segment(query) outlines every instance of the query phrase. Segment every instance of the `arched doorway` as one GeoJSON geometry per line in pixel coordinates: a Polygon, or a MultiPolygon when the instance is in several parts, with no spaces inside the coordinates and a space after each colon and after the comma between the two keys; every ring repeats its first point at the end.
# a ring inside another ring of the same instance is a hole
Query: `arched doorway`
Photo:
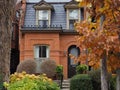
{"type": "Polygon", "coordinates": [[[78,64],[79,63],[74,63],[74,60],[70,58],[69,54],[71,54],[77,57],[80,55],[80,51],[79,47],[75,46],[77,45],[73,45],[69,47],[68,50],[68,78],[70,78],[76,74],[76,67],[78,64]]]}

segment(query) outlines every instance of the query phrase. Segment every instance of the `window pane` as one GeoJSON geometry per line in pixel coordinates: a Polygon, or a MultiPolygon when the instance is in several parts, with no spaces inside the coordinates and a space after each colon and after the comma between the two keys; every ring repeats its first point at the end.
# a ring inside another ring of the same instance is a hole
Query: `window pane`
{"type": "Polygon", "coordinates": [[[39,57],[42,57],[42,48],[43,47],[39,46],[39,57]]]}
{"type": "Polygon", "coordinates": [[[78,14],[79,16],[78,11],[78,10],[69,10],[69,19],[78,19],[78,14]]]}
{"type": "Polygon", "coordinates": [[[81,15],[80,16],[81,20],[84,20],[84,8],[81,8],[80,11],[81,15]]]}
{"type": "Polygon", "coordinates": [[[69,20],[69,29],[73,29],[72,30],[74,29],[74,24],[76,20],[69,20]]]}
{"type": "Polygon", "coordinates": [[[35,58],[49,58],[49,47],[48,46],[40,45],[41,46],[37,45],[34,47],[34,54],[35,58]]]}
{"type": "Polygon", "coordinates": [[[40,10],[39,13],[39,19],[42,20],[48,20],[48,10],[40,10]]]}
{"type": "MultiPolygon", "coordinates": [[[[73,47],[70,51],[70,55],[71,54],[75,56],[78,57],[79,53],[78,54],[78,49],[74,47],[74,49],[73,47]]],[[[71,65],[75,65],[73,58],[72,60],[71,58],[70,63],[71,65]]],[[[77,63],[76,62],[76,64],[77,64],[77,63]]]]}
{"type": "Polygon", "coordinates": [[[46,57],[46,46],[42,46],[42,57],[46,57]]]}

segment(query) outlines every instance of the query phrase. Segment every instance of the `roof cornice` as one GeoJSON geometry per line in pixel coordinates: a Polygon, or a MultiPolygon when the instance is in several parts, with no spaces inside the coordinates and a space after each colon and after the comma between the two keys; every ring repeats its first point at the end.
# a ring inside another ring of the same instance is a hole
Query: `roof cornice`
{"type": "Polygon", "coordinates": [[[79,3],[74,0],[73,0],[69,2],[64,5],[64,8],[67,9],[75,9],[79,8],[78,4],[79,3]]]}
{"type": "Polygon", "coordinates": [[[43,0],[42,0],[33,6],[36,10],[40,10],[49,9],[54,10],[53,6],[45,1],[43,0]]]}

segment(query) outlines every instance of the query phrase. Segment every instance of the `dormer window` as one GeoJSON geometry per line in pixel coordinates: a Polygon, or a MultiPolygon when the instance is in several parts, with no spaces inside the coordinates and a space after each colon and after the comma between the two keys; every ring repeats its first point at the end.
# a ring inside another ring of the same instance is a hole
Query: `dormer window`
{"type": "Polygon", "coordinates": [[[38,25],[40,25],[44,27],[48,26],[49,25],[48,21],[49,23],[49,13],[48,15],[49,11],[47,10],[40,10],[37,12],[39,12],[38,25]]]}
{"type": "Polygon", "coordinates": [[[42,27],[47,27],[51,25],[51,13],[54,9],[52,5],[49,4],[43,0],[40,1],[40,2],[35,5],[34,6],[34,7],[36,11],[36,25],[38,25],[42,27]]]}
{"type": "Polygon", "coordinates": [[[69,29],[72,29],[73,31],[74,27],[74,23],[79,20],[79,14],[78,9],[70,9],[68,12],[68,17],[69,15],[68,19],[70,19],[68,21],[69,25],[69,29]]]}
{"type": "Polygon", "coordinates": [[[69,2],[68,2],[64,7],[66,11],[67,23],[67,29],[72,30],[74,30],[74,24],[76,21],[80,21],[84,19],[84,8],[82,7],[78,7],[78,3],[74,0],[73,0],[69,2]]]}

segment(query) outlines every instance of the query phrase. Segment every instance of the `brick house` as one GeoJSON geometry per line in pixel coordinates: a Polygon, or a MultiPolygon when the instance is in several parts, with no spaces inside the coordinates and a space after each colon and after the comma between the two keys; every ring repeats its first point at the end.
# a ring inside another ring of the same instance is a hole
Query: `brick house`
{"type": "Polygon", "coordinates": [[[20,57],[20,61],[28,59],[33,59],[37,61],[37,62],[41,62],[43,60],[50,59],[55,60],[56,63],[59,64],[63,65],[64,69],[64,78],[68,78],[72,77],[75,73],[75,66],[78,64],[74,64],[72,59],[69,56],[69,54],[72,54],[76,56],[80,55],[80,49],[81,48],[77,47],[77,43],[75,39],[75,36],[79,34],[74,30],[74,22],[77,21],[82,21],[85,17],[84,8],[82,7],[79,8],[77,5],[78,3],[74,0],[22,0],[22,8],[21,6],[22,11],[21,15],[21,19],[20,24],[21,22],[21,27],[19,33],[19,41],[20,57]]]}

